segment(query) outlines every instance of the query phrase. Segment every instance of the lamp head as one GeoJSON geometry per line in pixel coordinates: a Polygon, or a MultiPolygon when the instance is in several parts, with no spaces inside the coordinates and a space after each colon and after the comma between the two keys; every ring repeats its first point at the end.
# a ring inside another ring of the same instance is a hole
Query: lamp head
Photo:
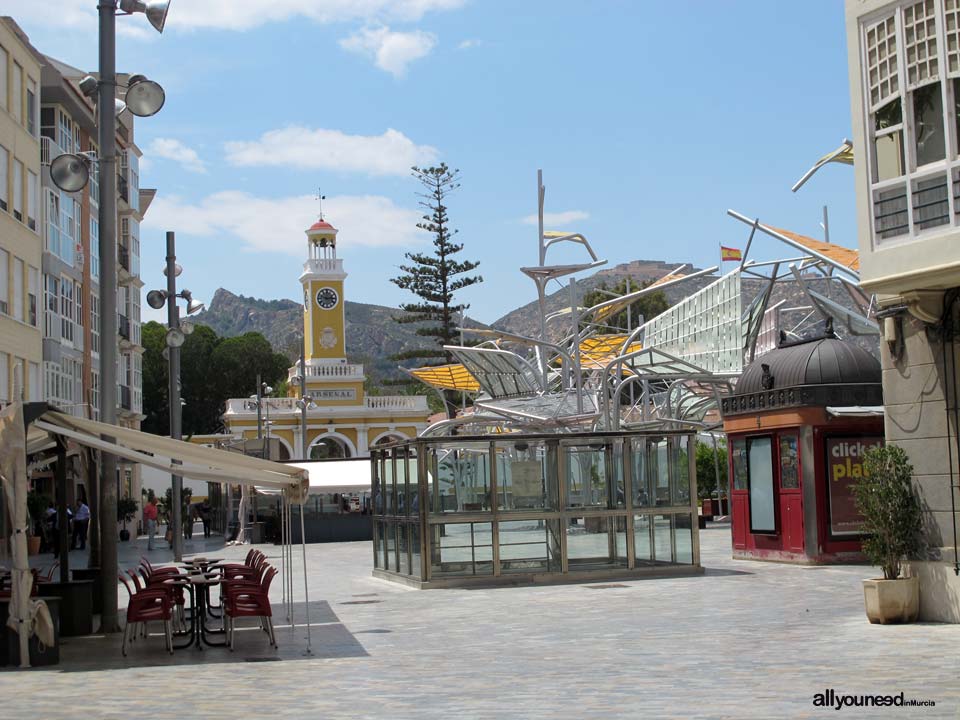
{"type": "Polygon", "coordinates": [[[154,309],[159,310],[165,305],[167,295],[165,291],[161,290],[152,290],[147,293],[146,299],[149,306],[154,309]]]}
{"type": "Polygon", "coordinates": [[[76,192],[81,190],[88,184],[91,160],[86,155],[65,153],[58,156],[50,163],[50,174],[52,182],[60,189],[67,192],[76,192]]]}
{"type": "Polygon", "coordinates": [[[272,393],[274,389],[270,386],[263,382],[261,390],[263,395],[268,395],[272,393]]]}
{"type": "Polygon", "coordinates": [[[180,329],[185,335],[189,335],[193,333],[195,328],[193,323],[186,320],[180,322],[180,329]]]}
{"type": "Polygon", "coordinates": [[[129,80],[125,100],[127,108],[130,112],[139,117],[148,117],[154,115],[162,108],[165,101],[165,93],[162,87],[154,81],[148,79],[142,75],[132,75],[129,80]]]}
{"type": "Polygon", "coordinates": [[[120,0],[119,6],[122,11],[129,14],[138,13],[144,13],[150,23],[159,33],[163,32],[168,11],[170,0],[120,0]]]}
{"type": "Polygon", "coordinates": [[[190,299],[188,302],[187,310],[187,314],[190,315],[201,311],[205,309],[205,304],[201,302],[190,299]]]}
{"type": "Polygon", "coordinates": [[[99,83],[97,79],[91,75],[87,75],[79,81],[78,86],[82,94],[91,99],[97,92],[99,88],[99,83]]]}
{"type": "Polygon", "coordinates": [[[166,343],[169,348],[179,348],[185,343],[185,334],[176,328],[170,328],[166,334],[166,343]]]}
{"type": "MultiPolygon", "coordinates": [[[[182,267],[177,263],[175,263],[175,277],[179,277],[182,272],[182,267]]],[[[167,268],[165,264],[162,272],[163,272],[164,276],[167,276],[167,268]]]]}

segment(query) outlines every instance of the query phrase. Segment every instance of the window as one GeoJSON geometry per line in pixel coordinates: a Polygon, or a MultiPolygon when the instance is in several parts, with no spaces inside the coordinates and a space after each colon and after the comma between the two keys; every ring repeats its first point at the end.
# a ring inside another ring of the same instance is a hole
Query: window
{"type": "Polygon", "coordinates": [[[127,151],[129,158],[128,179],[129,177],[129,204],[133,210],[139,211],[139,158],[132,151],[127,151]]]}
{"type": "Polygon", "coordinates": [[[82,286],[82,282],[78,279],[75,284],[74,292],[75,302],[75,311],[74,318],[75,320],[76,334],[74,345],[77,348],[82,348],[84,339],[83,318],[83,305],[82,301],[83,297],[82,286]]]}
{"type": "Polygon", "coordinates": [[[57,141],[61,148],[66,153],[73,153],[76,151],[73,145],[73,124],[71,118],[63,110],[58,110],[58,136],[57,141]]]}
{"type": "MultiPolygon", "coordinates": [[[[99,187],[99,163],[92,163],[90,168],[88,185],[91,204],[99,205],[100,194],[99,187]]],[[[96,153],[98,151],[95,145],[91,145],[91,151],[96,153]]]]}
{"type": "Polygon", "coordinates": [[[18,258],[14,258],[13,269],[13,281],[12,285],[13,291],[13,315],[14,319],[24,323],[25,318],[24,313],[24,263],[22,259],[18,258]]]}
{"type": "Polygon", "coordinates": [[[47,190],[47,230],[45,244],[45,249],[58,257],[61,255],[62,237],[60,226],[61,225],[60,196],[58,192],[47,190]]]}
{"type": "Polygon", "coordinates": [[[28,392],[29,402],[37,402],[43,399],[41,380],[40,364],[33,362],[29,362],[28,392]]]}
{"type": "Polygon", "coordinates": [[[15,218],[20,221],[23,222],[24,200],[23,194],[24,168],[23,163],[15,159],[14,161],[13,188],[13,213],[15,218]]]}
{"type": "Polygon", "coordinates": [[[37,174],[28,170],[27,176],[28,178],[27,215],[27,224],[30,229],[36,231],[38,227],[37,221],[38,213],[39,178],[37,174]]]}
{"type": "Polygon", "coordinates": [[[24,100],[23,93],[23,69],[18,63],[14,62],[13,69],[12,104],[12,112],[13,116],[17,122],[23,124],[24,120],[24,111],[23,104],[24,100]]]}
{"type": "Polygon", "coordinates": [[[32,136],[37,137],[38,124],[37,123],[37,105],[38,97],[36,81],[28,77],[26,99],[27,105],[26,109],[27,125],[27,130],[32,136]]]}
{"type": "Polygon", "coordinates": [[[67,193],[61,191],[60,196],[60,244],[61,242],[59,256],[68,265],[73,266],[75,261],[75,244],[79,237],[77,222],[80,214],[78,203],[67,193]]]}
{"type": "Polygon", "coordinates": [[[731,454],[733,486],[733,490],[748,490],[748,477],[746,447],[746,441],[743,439],[735,439],[731,445],[731,454]]]}
{"type": "Polygon", "coordinates": [[[91,350],[93,354],[100,354],[100,305],[97,293],[92,293],[90,305],[91,319],[91,350]]]}
{"type": "Polygon", "coordinates": [[[130,317],[131,325],[131,342],[135,345],[141,345],[141,307],[140,290],[135,287],[131,287],[130,291],[131,307],[131,313],[130,317]]]}
{"type": "Polygon", "coordinates": [[[8,64],[8,52],[0,45],[0,108],[4,109],[8,108],[8,84],[7,80],[8,64]]]}
{"type": "Polygon", "coordinates": [[[6,250],[0,249],[0,313],[9,314],[9,254],[6,250]]]}
{"type": "Polygon", "coordinates": [[[796,435],[782,435],[779,440],[780,482],[781,489],[800,489],[800,482],[797,445],[798,447],[798,439],[796,435]]]}
{"type": "Polygon", "coordinates": [[[9,365],[9,357],[5,352],[0,352],[0,406],[10,402],[9,365]]]}
{"type": "Polygon", "coordinates": [[[10,210],[8,205],[9,199],[8,177],[9,163],[9,152],[0,145],[0,207],[5,211],[10,210]]]}
{"type": "Polygon", "coordinates": [[[100,276],[100,254],[99,223],[97,219],[91,215],[90,224],[90,269],[92,280],[98,280],[100,276]]]}
{"type": "Polygon", "coordinates": [[[93,420],[99,420],[100,414],[100,373],[94,369],[91,374],[91,399],[93,420]]]}
{"type": "Polygon", "coordinates": [[[50,275],[45,275],[45,302],[44,325],[44,337],[55,339],[60,339],[59,308],[59,294],[60,290],[59,279],[50,275]]]}
{"type": "Polygon", "coordinates": [[[75,311],[74,300],[74,283],[72,279],[63,276],[60,283],[60,301],[61,335],[62,340],[73,343],[74,335],[74,315],[75,311]]]}
{"type": "Polygon", "coordinates": [[[772,441],[770,437],[760,437],[747,439],[747,450],[749,466],[748,473],[750,513],[751,533],[776,533],[772,454],[772,441]]]}
{"type": "Polygon", "coordinates": [[[28,324],[34,327],[38,327],[39,315],[39,270],[32,266],[28,266],[28,296],[27,319],[28,324]]]}
{"type": "Polygon", "coordinates": [[[132,404],[132,411],[138,413],[142,412],[142,357],[139,353],[132,356],[132,384],[131,388],[132,404]]]}
{"type": "Polygon", "coordinates": [[[863,26],[863,78],[868,116],[866,121],[869,137],[873,234],[877,243],[949,224],[960,225],[960,165],[955,161],[960,155],[960,119],[956,105],[960,88],[960,4],[955,0],[921,0],[900,5],[884,17],[863,26]]]}

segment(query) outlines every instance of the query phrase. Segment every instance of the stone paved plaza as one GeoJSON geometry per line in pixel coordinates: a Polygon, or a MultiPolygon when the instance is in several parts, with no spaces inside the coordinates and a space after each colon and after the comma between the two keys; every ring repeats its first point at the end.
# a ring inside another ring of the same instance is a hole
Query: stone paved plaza
{"type": "MultiPolygon", "coordinates": [[[[296,575],[294,619],[299,625],[292,630],[280,606],[281,586],[273,584],[280,650],[270,651],[264,634],[253,628],[239,632],[235,653],[219,648],[162,653],[160,635],[137,642],[127,659],[120,658],[119,637],[63,640],[61,665],[49,669],[0,672],[0,718],[204,718],[273,717],[473,718],[690,717],[718,718],[875,717],[959,717],[960,697],[956,675],[960,625],[871,626],[864,617],[860,579],[872,573],[864,567],[804,567],[730,560],[728,525],[715,525],[701,533],[705,576],[542,587],[417,591],[372,578],[369,543],[308,545],[313,657],[305,658],[302,575],[296,575]],[[905,693],[908,698],[935,700],[936,707],[825,710],[812,706],[812,696],[830,687],[839,693],[905,693]]],[[[241,558],[247,550],[194,541],[187,549],[199,554],[241,558]]],[[[121,566],[134,565],[141,548],[125,545],[121,566]]],[[[150,553],[155,562],[170,558],[166,550],[150,553]]],[[[270,555],[280,555],[276,547],[261,546],[270,555]]]]}

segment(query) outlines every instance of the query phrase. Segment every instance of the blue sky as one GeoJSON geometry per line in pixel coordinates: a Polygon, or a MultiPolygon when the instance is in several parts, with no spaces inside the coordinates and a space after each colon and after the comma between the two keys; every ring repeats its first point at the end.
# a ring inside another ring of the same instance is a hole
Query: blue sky
{"type": "MultiPolygon", "coordinates": [[[[536,168],[544,169],[547,213],[558,213],[556,228],[582,231],[610,266],[636,258],[714,264],[721,244],[742,248],[749,229],[725,215],[727,207],[798,232],[820,238],[821,206],[829,205],[832,241],[856,247],[853,175],[848,166],[828,165],[796,195],[789,187],[817,158],[851,135],[842,3],[827,0],[793,3],[763,1],[710,2],[427,0],[173,0],[166,31],[158,36],[141,16],[118,18],[118,68],[158,79],[167,90],[167,104],[158,116],[137,121],[136,138],[145,155],[140,184],[159,191],[142,229],[142,273],[147,289],[162,286],[163,232],[176,230],[183,285],[205,300],[220,286],[241,294],[269,298],[300,298],[297,278],[305,251],[304,230],[320,211],[314,195],[322,188],[326,218],[339,228],[349,299],[394,306],[412,298],[389,282],[407,250],[429,250],[429,236],[413,227],[419,216],[409,165],[443,161],[462,170],[462,187],[450,202],[450,214],[465,246],[462,258],[479,260],[484,282],[461,293],[473,316],[488,323],[535,296],[534,286],[517,269],[537,262],[536,227],[523,221],[536,212],[536,168]]],[[[38,49],[79,67],[94,69],[96,62],[96,0],[62,0],[54,13],[35,0],[0,0],[0,11],[17,19],[38,49]]],[[[784,254],[771,240],[756,244],[758,258],[784,254]]],[[[550,256],[564,262],[580,256],[573,250],[550,256]]]]}

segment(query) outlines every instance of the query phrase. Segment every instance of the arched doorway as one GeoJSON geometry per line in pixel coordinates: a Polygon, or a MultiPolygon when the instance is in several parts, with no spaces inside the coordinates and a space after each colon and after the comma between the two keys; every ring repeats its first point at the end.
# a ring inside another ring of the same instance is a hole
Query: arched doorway
{"type": "Polygon", "coordinates": [[[345,440],[333,434],[327,434],[317,439],[310,447],[309,460],[340,459],[349,458],[353,456],[352,450],[345,440]]]}
{"type": "Polygon", "coordinates": [[[375,439],[371,447],[378,447],[407,439],[406,436],[399,433],[391,432],[386,432],[375,439]]]}

